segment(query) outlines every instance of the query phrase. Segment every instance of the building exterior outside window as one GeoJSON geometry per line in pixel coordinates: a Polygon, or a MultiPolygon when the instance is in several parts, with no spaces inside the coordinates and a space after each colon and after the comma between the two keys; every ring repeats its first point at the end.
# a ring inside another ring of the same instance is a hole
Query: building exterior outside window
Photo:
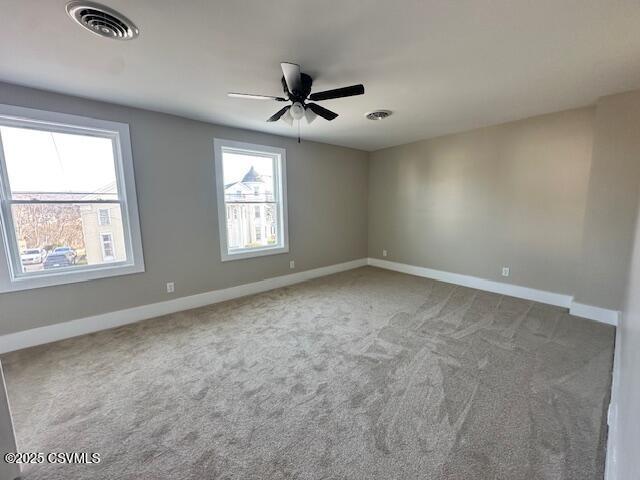
{"type": "Polygon", "coordinates": [[[141,237],[138,216],[133,165],[128,124],[6,105],[0,105],[0,233],[0,250],[0,293],[89,280],[144,271],[141,237]]]}
{"type": "Polygon", "coordinates": [[[276,234],[274,208],[273,182],[271,176],[258,174],[254,166],[251,166],[240,181],[226,186],[225,191],[225,201],[227,205],[227,219],[228,247],[232,249],[237,248],[245,248],[249,246],[272,245],[276,243],[276,234]]]}
{"type": "Polygon", "coordinates": [[[288,252],[288,236],[286,212],[286,175],[285,150],[277,148],[215,139],[216,176],[221,242],[222,261],[288,252]]]}
{"type": "MultiPolygon", "coordinates": [[[[125,241],[123,224],[119,206],[110,206],[106,208],[101,204],[84,203],[80,208],[80,213],[86,259],[88,264],[92,264],[125,260],[125,241]],[[110,236],[110,254],[106,255],[104,247],[104,235],[110,236]]],[[[83,199],[90,200],[94,196],[99,196],[101,190],[110,191],[115,187],[111,184],[107,184],[94,195],[88,195],[83,199]]]]}

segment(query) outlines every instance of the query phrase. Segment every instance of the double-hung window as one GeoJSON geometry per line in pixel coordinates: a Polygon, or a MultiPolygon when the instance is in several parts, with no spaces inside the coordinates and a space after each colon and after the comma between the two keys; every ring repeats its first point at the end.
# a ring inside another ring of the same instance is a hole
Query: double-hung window
{"type": "Polygon", "coordinates": [[[100,208],[98,211],[98,221],[100,226],[109,225],[111,222],[110,213],[110,209],[108,208],[100,208]]]}
{"type": "Polygon", "coordinates": [[[10,106],[0,104],[0,213],[2,240],[5,255],[0,255],[0,292],[34,288],[144,271],[138,214],[128,125],[76,116],[10,106]],[[35,249],[43,253],[36,258],[26,253],[35,249]]]}
{"type": "Polygon", "coordinates": [[[115,257],[113,242],[113,235],[110,233],[105,233],[100,235],[101,236],[103,259],[105,261],[114,261],[115,257]]]}
{"type": "Polygon", "coordinates": [[[280,148],[216,139],[214,143],[215,157],[215,169],[221,252],[221,260],[225,261],[288,252],[287,204],[286,191],[286,159],[285,150],[280,148]]]}

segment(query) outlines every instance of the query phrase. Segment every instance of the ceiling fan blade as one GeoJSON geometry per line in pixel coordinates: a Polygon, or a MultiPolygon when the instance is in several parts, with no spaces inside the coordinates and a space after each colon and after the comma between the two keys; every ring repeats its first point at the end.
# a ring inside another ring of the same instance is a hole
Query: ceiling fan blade
{"type": "Polygon", "coordinates": [[[330,121],[336,118],[338,114],[327,109],[317,104],[311,103],[306,105],[306,108],[309,108],[311,111],[329,121],[330,121]]]}
{"type": "Polygon", "coordinates": [[[281,97],[263,95],[255,94],[247,94],[241,93],[229,92],[227,96],[234,98],[252,99],[259,100],[268,100],[285,101],[287,100],[281,97]]]}
{"type": "Polygon", "coordinates": [[[281,66],[287,87],[290,93],[299,92],[301,91],[301,77],[300,66],[292,63],[282,62],[281,66]]]}
{"type": "Polygon", "coordinates": [[[286,106],[277,112],[268,119],[267,122],[273,122],[277,121],[289,110],[290,106],[286,106]]]}
{"type": "Polygon", "coordinates": [[[365,93],[364,86],[361,84],[346,87],[314,93],[309,96],[309,99],[313,101],[318,101],[339,98],[353,96],[357,95],[361,95],[365,93]]]}

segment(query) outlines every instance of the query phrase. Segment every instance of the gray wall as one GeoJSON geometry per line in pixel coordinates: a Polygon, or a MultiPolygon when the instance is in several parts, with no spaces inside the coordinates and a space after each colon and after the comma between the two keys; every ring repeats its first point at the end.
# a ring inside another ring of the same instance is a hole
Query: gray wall
{"type": "Polygon", "coordinates": [[[590,175],[585,224],[583,236],[581,265],[578,272],[575,299],[579,302],[620,311],[622,305],[632,246],[640,183],[640,91],[604,97],[596,104],[595,130],[592,165],[590,175]]]}
{"type": "Polygon", "coordinates": [[[547,115],[368,153],[354,150],[223,127],[172,116],[0,83],[0,102],[124,122],[130,124],[146,267],[146,273],[0,295],[0,335],[103,313],[232,286],[289,273],[289,260],[295,259],[298,272],[368,256],[382,258],[382,249],[388,250],[390,260],[576,296],[576,301],[607,308],[620,309],[633,236],[640,178],[640,134],[640,91],[603,98],[595,106],[547,115]],[[287,148],[290,254],[220,263],[213,167],[212,143],[214,136],[287,148]],[[166,281],[176,281],[176,293],[168,296],[164,291],[166,281]],[[512,267],[509,279],[499,275],[503,265],[512,267]]]}
{"type": "Polygon", "coordinates": [[[640,91],[603,98],[599,101],[596,122],[599,126],[596,135],[588,204],[590,208],[585,225],[583,278],[580,279],[578,295],[601,303],[618,301],[624,296],[620,326],[617,333],[616,360],[612,398],[616,413],[613,427],[610,431],[609,445],[614,446],[612,459],[618,479],[640,479],[640,460],[637,455],[640,442],[640,218],[638,206],[638,191],[640,184],[640,91]]]}
{"type": "Polygon", "coordinates": [[[616,373],[614,399],[616,406],[616,423],[611,433],[613,437],[610,442],[616,445],[615,451],[617,479],[635,479],[640,478],[640,460],[638,456],[638,447],[640,443],[640,290],[640,217],[636,224],[634,245],[629,278],[618,338],[621,344],[617,346],[617,360],[619,369],[616,373]]]}
{"type": "Polygon", "coordinates": [[[382,258],[382,249],[388,249],[388,260],[480,277],[559,293],[572,294],[579,264],[592,149],[594,108],[582,108],[376,151],[371,155],[369,193],[369,257],[382,258]],[[511,275],[508,279],[501,276],[501,266],[511,266],[511,275]]]}
{"type": "Polygon", "coordinates": [[[223,127],[158,113],[108,104],[0,83],[0,103],[50,110],[128,123],[130,127],[146,269],[146,273],[0,295],[0,335],[8,333],[260,280],[289,273],[289,260],[296,260],[296,272],[365,257],[367,253],[367,200],[368,156],[366,152],[304,141],[299,145],[292,139],[223,127]],[[270,145],[287,149],[287,165],[290,253],[222,263],[220,257],[213,161],[213,137],[270,145]],[[166,281],[176,281],[176,294],[165,294],[166,281]]]}

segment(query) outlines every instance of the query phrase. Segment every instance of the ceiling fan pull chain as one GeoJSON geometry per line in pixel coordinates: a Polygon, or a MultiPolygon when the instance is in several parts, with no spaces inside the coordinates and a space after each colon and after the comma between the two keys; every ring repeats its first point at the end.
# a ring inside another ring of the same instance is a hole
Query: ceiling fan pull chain
{"type": "Polygon", "coordinates": [[[299,119],[297,123],[298,125],[298,143],[301,143],[300,136],[300,121],[299,119]]]}

